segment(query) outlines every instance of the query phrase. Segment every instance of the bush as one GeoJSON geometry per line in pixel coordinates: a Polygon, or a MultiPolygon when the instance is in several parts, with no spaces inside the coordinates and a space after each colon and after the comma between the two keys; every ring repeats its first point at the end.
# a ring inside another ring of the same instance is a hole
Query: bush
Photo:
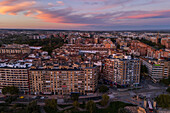
{"type": "Polygon", "coordinates": [[[5,101],[5,102],[10,104],[11,103],[16,100],[17,100],[17,97],[15,96],[10,96],[6,98],[5,101]]]}
{"type": "Polygon", "coordinates": [[[160,80],[160,83],[162,83],[166,85],[170,85],[170,77],[167,78],[169,79],[162,78],[164,79],[160,80]]]}
{"type": "Polygon", "coordinates": [[[71,99],[74,101],[78,101],[79,97],[79,93],[72,93],[71,95],[71,99]]]}
{"type": "Polygon", "coordinates": [[[166,95],[162,94],[163,95],[160,95],[157,97],[155,99],[158,105],[163,108],[170,108],[170,95],[166,95]]]}
{"type": "Polygon", "coordinates": [[[77,109],[78,108],[80,104],[79,105],[78,101],[74,101],[73,104],[73,106],[77,109]]]}
{"type": "Polygon", "coordinates": [[[29,103],[24,111],[24,112],[29,113],[39,113],[39,106],[37,105],[37,101],[33,101],[29,103]]]}
{"type": "Polygon", "coordinates": [[[5,86],[2,90],[2,94],[7,95],[5,94],[9,94],[8,93],[12,95],[17,94],[19,93],[19,89],[17,87],[13,86],[7,86],[6,88],[5,86]]]}
{"type": "Polygon", "coordinates": [[[103,85],[99,87],[99,91],[100,93],[104,93],[108,91],[109,89],[107,86],[103,85]]]}
{"type": "Polygon", "coordinates": [[[91,113],[95,113],[96,107],[96,103],[95,105],[94,101],[90,100],[91,101],[88,101],[86,105],[86,109],[91,113]]]}
{"type": "Polygon", "coordinates": [[[45,100],[45,106],[55,110],[57,109],[57,100],[55,99],[47,99],[49,100],[45,100]]]}
{"type": "Polygon", "coordinates": [[[103,95],[102,96],[102,100],[100,102],[102,106],[108,105],[107,104],[109,100],[109,96],[105,94],[103,95]]]}

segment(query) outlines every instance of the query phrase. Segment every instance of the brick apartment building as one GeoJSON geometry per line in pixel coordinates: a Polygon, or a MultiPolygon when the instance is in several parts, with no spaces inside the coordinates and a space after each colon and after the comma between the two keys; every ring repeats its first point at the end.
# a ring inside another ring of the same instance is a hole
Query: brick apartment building
{"type": "Polygon", "coordinates": [[[1,47],[0,48],[0,58],[3,59],[21,59],[27,56],[31,51],[31,48],[30,50],[29,45],[25,44],[21,45],[17,44],[7,44],[9,45],[4,45],[1,47]]]}
{"type": "Polygon", "coordinates": [[[41,94],[39,93],[46,94],[54,94],[61,95],[68,94],[68,95],[74,92],[82,94],[82,95],[94,93],[96,89],[98,81],[98,67],[94,66],[94,67],[74,68],[76,69],[66,68],[52,69],[48,68],[44,69],[35,69],[34,66],[31,70],[30,68],[30,78],[29,76],[30,84],[30,89],[32,94],[41,94]]]}
{"type": "Polygon", "coordinates": [[[0,93],[2,89],[2,88],[8,86],[14,86],[18,88],[20,92],[24,93],[25,94],[29,94],[29,82],[28,69],[26,68],[14,68],[4,67],[0,67],[0,93]]]}
{"type": "Polygon", "coordinates": [[[104,79],[108,82],[109,82],[113,85],[128,85],[139,84],[140,78],[140,60],[135,58],[131,58],[131,56],[125,56],[121,54],[118,54],[114,55],[110,57],[105,60],[105,65],[103,70],[104,72],[104,79]]]}

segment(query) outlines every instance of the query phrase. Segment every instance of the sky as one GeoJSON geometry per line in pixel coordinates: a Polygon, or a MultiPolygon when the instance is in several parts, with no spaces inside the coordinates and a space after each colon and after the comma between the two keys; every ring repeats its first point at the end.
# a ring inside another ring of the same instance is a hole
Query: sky
{"type": "Polygon", "coordinates": [[[50,29],[71,30],[151,30],[170,29],[170,0],[0,0],[0,28],[21,29],[50,29]]]}

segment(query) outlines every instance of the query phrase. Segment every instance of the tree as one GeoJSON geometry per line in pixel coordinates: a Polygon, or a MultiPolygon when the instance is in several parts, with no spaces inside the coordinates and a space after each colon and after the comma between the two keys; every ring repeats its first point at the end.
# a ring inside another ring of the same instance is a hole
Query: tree
{"type": "Polygon", "coordinates": [[[73,104],[73,105],[76,109],[80,106],[79,105],[78,101],[74,101],[73,104]]]}
{"type": "Polygon", "coordinates": [[[91,101],[88,101],[86,105],[86,109],[91,113],[94,113],[96,108],[96,103],[95,105],[94,101],[90,100],[91,101]]]}
{"type": "Polygon", "coordinates": [[[170,87],[168,87],[166,91],[170,93],[170,87]]]}
{"type": "Polygon", "coordinates": [[[132,113],[127,110],[128,109],[123,108],[119,108],[118,113],[132,113]]]}
{"type": "Polygon", "coordinates": [[[79,93],[72,93],[71,95],[71,99],[74,101],[78,101],[79,97],[79,93]]]}
{"type": "Polygon", "coordinates": [[[102,100],[100,102],[102,106],[108,105],[107,104],[109,100],[109,96],[105,94],[102,95],[102,100]]]}
{"type": "Polygon", "coordinates": [[[118,43],[117,45],[117,49],[120,49],[120,45],[118,43]]]}
{"type": "Polygon", "coordinates": [[[104,93],[108,91],[109,89],[107,86],[103,85],[99,87],[99,91],[100,93],[104,93]]]}
{"type": "Polygon", "coordinates": [[[170,108],[170,95],[161,94],[163,95],[158,95],[160,96],[156,97],[156,99],[155,99],[158,105],[163,108],[170,108]]]}
{"type": "Polygon", "coordinates": [[[71,113],[71,110],[65,110],[64,113],[71,113]]]}
{"type": "Polygon", "coordinates": [[[84,100],[82,103],[82,108],[85,108],[86,104],[86,102],[84,100]]]}
{"type": "Polygon", "coordinates": [[[141,65],[141,73],[148,73],[148,70],[146,66],[145,65],[141,65]]]}
{"type": "Polygon", "coordinates": [[[110,38],[113,43],[116,43],[116,39],[114,38],[110,38]]]}
{"type": "Polygon", "coordinates": [[[12,94],[10,95],[18,94],[19,93],[19,89],[17,87],[13,86],[6,86],[8,87],[4,87],[2,90],[2,94],[6,95],[7,94],[12,94]]]}
{"type": "Polygon", "coordinates": [[[55,99],[47,99],[49,100],[45,100],[45,106],[55,110],[57,107],[57,100],[55,99]]]}
{"type": "Polygon", "coordinates": [[[29,113],[39,113],[39,106],[37,105],[37,101],[34,101],[30,102],[27,106],[25,111],[24,109],[24,112],[29,113]]]}
{"type": "Polygon", "coordinates": [[[5,101],[7,103],[13,103],[11,102],[17,100],[17,96],[10,96],[6,98],[5,101]]]}
{"type": "Polygon", "coordinates": [[[160,80],[160,83],[162,83],[166,85],[170,85],[170,77],[167,78],[169,79],[163,78],[164,79],[160,80]]]}

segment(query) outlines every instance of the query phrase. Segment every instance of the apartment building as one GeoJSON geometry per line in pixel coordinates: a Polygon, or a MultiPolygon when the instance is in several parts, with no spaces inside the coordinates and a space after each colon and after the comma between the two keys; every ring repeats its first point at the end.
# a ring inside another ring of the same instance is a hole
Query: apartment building
{"type": "Polygon", "coordinates": [[[30,70],[30,78],[29,76],[31,94],[53,94],[62,95],[66,94],[70,95],[72,93],[79,93],[82,95],[94,93],[96,89],[98,80],[98,68],[95,66],[91,67],[87,67],[75,68],[61,68],[61,67],[57,69],[52,68],[40,69],[33,67],[30,70]]]}
{"type": "Polygon", "coordinates": [[[18,88],[20,92],[24,93],[25,94],[29,94],[29,75],[28,68],[31,67],[32,64],[30,62],[24,61],[12,61],[14,60],[8,61],[2,61],[1,59],[0,64],[0,94],[1,92],[3,87],[10,86],[14,86],[18,88]]]}
{"type": "Polygon", "coordinates": [[[28,55],[31,51],[31,48],[30,50],[29,45],[25,44],[21,45],[17,44],[11,44],[5,45],[5,44],[1,47],[0,48],[0,58],[3,59],[22,59],[28,55]]]}
{"type": "Polygon", "coordinates": [[[131,58],[131,56],[126,56],[122,54],[113,54],[113,56],[111,56],[105,60],[105,63],[103,71],[104,71],[104,77],[105,81],[106,81],[113,85],[132,85],[139,84],[140,80],[140,60],[135,58],[131,58]]]}
{"type": "Polygon", "coordinates": [[[30,51],[29,45],[25,44],[21,45],[17,44],[9,44],[7,45],[3,45],[0,49],[0,54],[25,54],[30,53],[31,49],[30,51]]]}
{"type": "Polygon", "coordinates": [[[145,65],[147,67],[149,76],[153,78],[156,82],[163,78],[168,78],[170,75],[170,61],[166,60],[156,59],[142,58],[141,57],[142,63],[142,65],[145,65]]]}
{"type": "Polygon", "coordinates": [[[162,38],[161,40],[161,44],[165,46],[166,48],[170,49],[170,37],[166,37],[168,38],[162,38]]]}

